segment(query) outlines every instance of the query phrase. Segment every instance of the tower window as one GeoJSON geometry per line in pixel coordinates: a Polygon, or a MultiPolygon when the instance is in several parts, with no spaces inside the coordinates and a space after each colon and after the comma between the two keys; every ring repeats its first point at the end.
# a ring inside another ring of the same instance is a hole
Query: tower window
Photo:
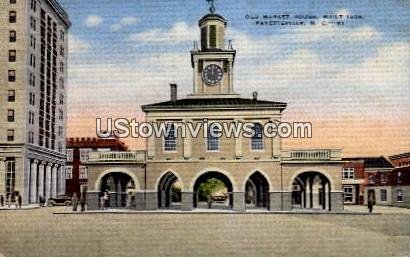
{"type": "Polygon", "coordinates": [[[216,48],[216,27],[215,25],[211,25],[210,28],[210,38],[209,45],[210,43],[210,48],[216,48]]]}
{"type": "Polygon", "coordinates": [[[202,27],[201,30],[201,49],[203,50],[207,48],[207,27],[202,27]]]}
{"type": "Polygon", "coordinates": [[[9,62],[15,62],[16,60],[16,50],[9,50],[9,62]]]}
{"type": "Polygon", "coordinates": [[[176,133],[175,128],[173,124],[168,124],[167,126],[167,130],[168,134],[164,136],[164,151],[176,151],[176,133]]]}
{"type": "Polygon", "coordinates": [[[16,23],[16,12],[14,11],[10,11],[9,14],[9,22],[12,23],[16,23]]]}
{"type": "Polygon", "coordinates": [[[14,131],[13,129],[9,129],[8,131],[7,129],[7,141],[11,142],[9,141],[14,141],[14,131]]]}
{"type": "Polygon", "coordinates": [[[203,60],[199,60],[198,63],[198,71],[201,72],[203,71],[203,60]]]}
{"type": "Polygon", "coordinates": [[[227,73],[228,71],[228,62],[226,61],[223,62],[223,67],[224,73],[227,73]]]}
{"type": "Polygon", "coordinates": [[[9,32],[9,41],[12,42],[16,42],[16,31],[13,30],[9,32]]]}
{"type": "Polygon", "coordinates": [[[16,4],[16,0],[10,0],[10,4],[16,4]]]}

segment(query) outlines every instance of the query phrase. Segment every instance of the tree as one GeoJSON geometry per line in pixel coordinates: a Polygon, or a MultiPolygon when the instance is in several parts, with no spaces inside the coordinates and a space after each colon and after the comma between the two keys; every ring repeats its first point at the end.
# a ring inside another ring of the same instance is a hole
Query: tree
{"type": "Polygon", "coordinates": [[[199,199],[200,201],[204,201],[206,200],[208,195],[212,195],[211,196],[217,192],[222,190],[227,187],[225,185],[221,180],[220,180],[216,178],[211,178],[200,184],[200,185],[198,189],[199,199]]]}

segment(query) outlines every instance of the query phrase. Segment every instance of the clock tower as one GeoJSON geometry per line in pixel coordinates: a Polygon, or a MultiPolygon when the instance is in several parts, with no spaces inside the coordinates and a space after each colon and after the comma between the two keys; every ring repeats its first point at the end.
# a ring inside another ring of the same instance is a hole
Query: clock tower
{"type": "Polygon", "coordinates": [[[214,9],[210,8],[211,12],[200,19],[198,23],[200,30],[200,45],[194,43],[194,48],[191,52],[191,60],[193,71],[193,88],[194,92],[188,97],[195,98],[222,98],[238,97],[233,90],[233,70],[236,50],[232,49],[231,43],[225,44],[225,34],[227,22],[225,18],[218,14],[213,13],[214,9]]]}

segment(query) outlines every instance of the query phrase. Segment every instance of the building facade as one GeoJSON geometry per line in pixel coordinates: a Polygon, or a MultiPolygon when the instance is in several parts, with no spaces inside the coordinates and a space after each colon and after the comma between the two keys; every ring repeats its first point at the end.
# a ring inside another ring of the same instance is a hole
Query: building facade
{"type": "Polygon", "coordinates": [[[364,196],[365,186],[367,182],[367,177],[365,174],[365,160],[358,158],[343,158],[343,163],[341,175],[343,188],[343,194],[344,204],[364,204],[364,196]]]}
{"type": "Polygon", "coordinates": [[[230,43],[225,43],[226,18],[212,12],[199,19],[200,45],[196,44],[191,52],[191,63],[193,71],[193,93],[182,99],[177,99],[177,85],[171,83],[171,99],[168,101],[141,106],[146,115],[146,121],[152,124],[163,124],[172,133],[161,136],[152,136],[148,138],[146,156],[142,153],[115,153],[110,156],[105,153],[91,153],[89,162],[88,205],[90,209],[97,209],[103,192],[108,192],[116,207],[124,206],[124,195],[129,195],[133,202],[130,206],[141,209],[177,208],[187,211],[204,206],[204,199],[200,198],[201,185],[212,178],[223,182],[225,190],[219,198],[225,197],[225,203],[214,206],[238,211],[259,208],[275,211],[288,210],[295,208],[310,208],[337,211],[343,209],[343,197],[340,173],[342,162],[340,150],[326,149],[296,150],[282,150],[280,137],[268,137],[263,135],[262,128],[270,124],[281,121],[282,113],[286,107],[285,103],[263,100],[259,100],[255,91],[250,98],[241,98],[234,90],[233,79],[236,52],[230,43]],[[215,135],[214,123],[225,124],[250,124],[254,133],[253,137],[236,136],[230,137],[225,134],[215,135]],[[188,133],[185,137],[173,133],[179,129],[173,125],[180,122],[199,128],[199,137],[188,133]],[[175,197],[175,184],[180,188],[180,197],[175,197]],[[178,204],[173,200],[180,198],[178,204]]]}
{"type": "Polygon", "coordinates": [[[99,152],[122,151],[126,151],[127,149],[126,145],[123,142],[116,138],[108,138],[104,139],[98,138],[68,138],[66,143],[67,147],[67,160],[65,168],[65,173],[66,195],[72,196],[75,192],[79,196],[86,192],[88,179],[88,175],[86,163],[89,157],[88,153],[94,151],[99,152]]]}
{"type": "Polygon", "coordinates": [[[37,203],[40,197],[48,198],[65,192],[64,166],[65,162],[66,105],[67,55],[67,32],[70,26],[70,22],[67,14],[55,0],[25,0],[21,1],[12,0],[0,2],[0,10],[0,113],[0,194],[7,197],[13,195],[20,194],[24,204],[37,203]]]}

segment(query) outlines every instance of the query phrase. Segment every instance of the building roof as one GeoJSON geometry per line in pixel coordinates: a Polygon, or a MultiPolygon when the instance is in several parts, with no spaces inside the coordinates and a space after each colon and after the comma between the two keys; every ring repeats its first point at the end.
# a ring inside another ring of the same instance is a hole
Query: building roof
{"type": "Polygon", "coordinates": [[[145,105],[141,106],[144,112],[149,111],[172,109],[178,110],[183,109],[187,110],[192,109],[197,109],[201,110],[210,108],[211,109],[235,109],[242,108],[249,109],[272,108],[276,108],[282,111],[286,108],[287,104],[286,103],[269,101],[252,99],[242,98],[187,98],[174,101],[168,101],[145,105]]]}
{"type": "Polygon", "coordinates": [[[124,151],[128,150],[128,147],[121,141],[117,138],[92,138],[88,137],[86,138],[68,138],[67,141],[67,148],[110,148],[111,150],[120,151],[124,151]]]}
{"type": "Polygon", "coordinates": [[[71,23],[69,17],[69,16],[63,8],[58,2],[57,0],[46,0],[46,3],[50,5],[50,6],[56,13],[65,24],[67,27],[71,27],[71,23]]]}
{"type": "Polygon", "coordinates": [[[364,163],[364,167],[367,168],[394,168],[390,161],[383,156],[379,156],[381,157],[359,157],[343,158],[343,161],[363,161],[364,163]]]}
{"type": "Polygon", "coordinates": [[[206,15],[201,18],[198,22],[199,25],[203,23],[204,21],[209,20],[219,20],[225,24],[226,26],[227,21],[224,17],[218,14],[214,13],[210,13],[206,15]]]}
{"type": "Polygon", "coordinates": [[[410,156],[410,152],[406,152],[408,153],[403,153],[390,156],[389,157],[390,160],[396,160],[405,158],[409,158],[410,156]]]}

